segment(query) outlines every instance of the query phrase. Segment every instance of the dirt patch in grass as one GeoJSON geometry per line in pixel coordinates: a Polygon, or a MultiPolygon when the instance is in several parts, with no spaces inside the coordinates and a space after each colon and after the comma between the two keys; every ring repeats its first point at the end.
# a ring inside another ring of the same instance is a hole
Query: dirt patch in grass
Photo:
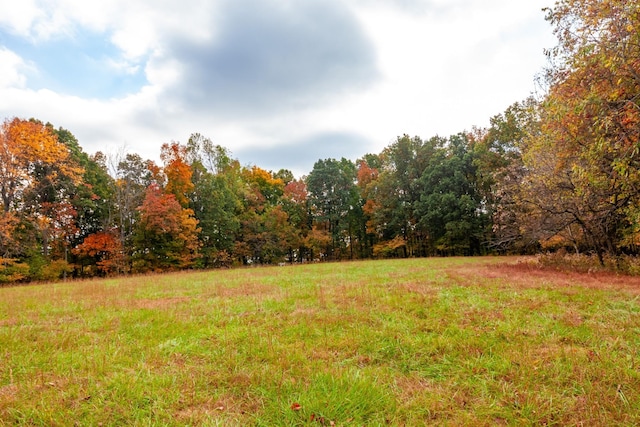
{"type": "Polygon", "coordinates": [[[311,319],[309,320],[316,319],[318,316],[318,309],[314,308],[298,307],[290,313],[290,317],[294,318],[298,318],[311,319]]]}
{"type": "Polygon", "coordinates": [[[0,327],[7,327],[16,326],[20,323],[18,319],[14,318],[10,318],[6,319],[0,319],[0,327]]]}
{"type": "Polygon", "coordinates": [[[183,303],[188,302],[191,298],[183,297],[167,297],[169,298],[149,299],[145,299],[135,300],[134,305],[139,309],[163,309],[183,303]]]}
{"type": "Polygon", "coordinates": [[[450,394],[444,389],[444,385],[438,385],[429,380],[419,376],[402,376],[395,379],[396,392],[401,402],[410,403],[423,393],[429,396],[440,396],[450,394]]]}
{"type": "Polygon", "coordinates": [[[583,324],[584,320],[582,316],[575,310],[570,310],[565,313],[562,316],[561,320],[562,320],[565,325],[572,327],[577,327],[583,324]]]}
{"type": "Polygon", "coordinates": [[[0,406],[2,406],[2,403],[10,403],[15,400],[18,392],[18,386],[15,384],[9,384],[4,386],[0,386],[0,406]]]}
{"type": "Polygon", "coordinates": [[[183,422],[196,422],[201,423],[212,417],[218,416],[229,407],[221,402],[208,402],[201,405],[196,405],[187,407],[178,411],[175,415],[176,420],[183,422]]]}
{"type": "Polygon", "coordinates": [[[423,296],[432,298],[436,298],[440,289],[432,284],[426,284],[420,283],[410,282],[408,283],[404,283],[400,285],[407,293],[411,293],[416,294],[423,296]]]}
{"type": "Polygon", "coordinates": [[[272,285],[255,282],[247,283],[237,286],[232,287],[224,286],[216,286],[210,293],[216,296],[219,297],[227,298],[255,296],[260,296],[272,294],[280,290],[278,287],[272,285]]]}
{"type": "Polygon", "coordinates": [[[447,276],[463,285],[481,285],[489,282],[498,283],[503,280],[511,287],[533,288],[548,287],[582,287],[596,289],[619,290],[629,291],[640,295],[640,277],[620,275],[613,273],[601,272],[587,273],[579,272],[559,271],[540,267],[530,262],[524,261],[518,261],[513,263],[492,264],[484,265],[463,265],[446,270],[447,276]]]}
{"type": "Polygon", "coordinates": [[[191,404],[177,411],[174,418],[179,422],[187,424],[192,423],[196,425],[209,423],[216,419],[226,425],[242,425],[241,420],[246,418],[259,410],[259,405],[257,402],[249,401],[230,394],[222,394],[215,399],[211,399],[205,402],[198,404],[191,404]]]}

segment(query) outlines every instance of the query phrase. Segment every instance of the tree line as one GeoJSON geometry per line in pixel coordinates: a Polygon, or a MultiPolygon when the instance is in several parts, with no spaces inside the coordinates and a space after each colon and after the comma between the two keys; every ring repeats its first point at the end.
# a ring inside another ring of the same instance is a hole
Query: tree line
{"type": "Polygon", "coordinates": [[[196,133],[185,142],[168,142],[160,147],[160,165],[131,153],[86,155],[72,132],[34,119],[6,118],[0,130],[0,283],[22,281],[238,265],[372,258],[525,253],[557,249],[593,253],[602,264],[607,256],[637,254],[640,237],[640,5],[622,0],[561,0],[546,11],[546,18],[553,26],[559,44],[548,51],[549,65],[541,79],[545,94],[517,102],[490,119],[490,126],[443,137],[400,136],[379,153],[369,153],[357,160],[319,159],[307,176],[296,178],[289,170],[269,171],[254,165],[242,165],[229,150],[196,133]]]}

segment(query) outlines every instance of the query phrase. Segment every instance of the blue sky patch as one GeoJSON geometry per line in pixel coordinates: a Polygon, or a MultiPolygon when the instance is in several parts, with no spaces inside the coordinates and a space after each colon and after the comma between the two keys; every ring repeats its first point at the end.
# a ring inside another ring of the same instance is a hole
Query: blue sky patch
{"type": "Polygon", "coordinates": [[[73,38],[55,38],[50,40],[34,43],[22,38],[0,32],[0,45],[16,53],[31,67],[26,71],[27,85],[30,89],[37,90],[46,88],[59,93],[87,98],[110,99],[137,92],[147,82],[144,72],[144,63],[126,63],[118,48],[111,43],[106,35],[101,33],[80,32],[73,38]],[[116,66],[122,64],[127,66],[116,66]]]}

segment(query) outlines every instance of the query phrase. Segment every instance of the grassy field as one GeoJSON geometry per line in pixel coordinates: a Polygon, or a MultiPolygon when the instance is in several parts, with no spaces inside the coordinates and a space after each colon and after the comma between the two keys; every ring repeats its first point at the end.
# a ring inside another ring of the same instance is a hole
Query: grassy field
{"type": "Polygon", "coordinates": [[[290,426],[538,425],[640,425],[640,279],[619,276],[560,273],[540,270],[511,258],[449,258],[358,262],[214,271],[0,288],[0,425],[92,426],[153,425],[290,426]]]}

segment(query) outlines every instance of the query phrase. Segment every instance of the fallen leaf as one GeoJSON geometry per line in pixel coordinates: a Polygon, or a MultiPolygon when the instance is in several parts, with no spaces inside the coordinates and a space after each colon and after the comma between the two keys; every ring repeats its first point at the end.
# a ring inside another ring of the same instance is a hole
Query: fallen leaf
{"type": "Polygon", "coordinates": [[[295,411],[298,411],[302,409],[302,407],[299,403],[295,402],[291,405],[291,409],[295,411]]]}

